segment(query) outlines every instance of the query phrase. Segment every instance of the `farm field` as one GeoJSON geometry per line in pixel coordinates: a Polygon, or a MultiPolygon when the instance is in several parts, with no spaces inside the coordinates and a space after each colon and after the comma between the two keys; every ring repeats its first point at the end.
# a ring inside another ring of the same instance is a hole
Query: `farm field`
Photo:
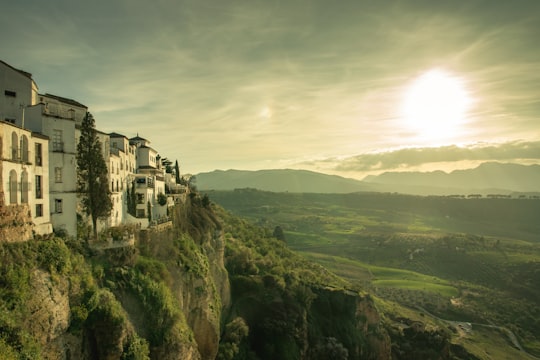
{"type": "MultiPolygon", "coordinates": [[[[398,304],[399,308],[420,312],[419,307],[439,318],[457,321],[503,326],[514,333],[524,350],[536,356],[540,356],[540,254],[540,201],[525,199],[460,199],[441,197],[423,197],[392,194],[361,193],[349,194],[296,194],[263,192],[247,189],[227,192],[209,192],[210,199],[233,213],[270,229],[280,226],[289,247],[374,295],[379,301],[398,304]]],[[[471,333],[455,333],[453,338],[483,359],[520,358],[514,354],[526,355],[515,348],[505,335],[492,329],[474,326],[471,333]]]]}

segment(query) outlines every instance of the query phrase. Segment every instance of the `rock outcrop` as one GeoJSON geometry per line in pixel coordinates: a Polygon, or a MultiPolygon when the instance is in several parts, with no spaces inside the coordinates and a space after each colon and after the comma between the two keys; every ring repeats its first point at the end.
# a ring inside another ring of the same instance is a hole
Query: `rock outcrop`
{"type": "Polygon", "coordinates": [[[27,241],[33,237],[32,230],[32,221],[29,207],[26,203],[22,205],[0,205],[0,241],[5,242],[14,242],[27,241]]]}

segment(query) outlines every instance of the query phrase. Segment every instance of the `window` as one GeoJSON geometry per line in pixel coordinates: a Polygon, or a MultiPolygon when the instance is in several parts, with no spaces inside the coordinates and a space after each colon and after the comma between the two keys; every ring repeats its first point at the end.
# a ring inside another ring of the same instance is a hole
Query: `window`
{"type": "Polygon", "coordinates": [[[18,160],[19,158],[18,135],[14,132],[12,132],[12,160],[18,160]]]}
{"type": "Polygon", "coordinates": [[[35,178],[35,196],[37,199],[41,199],[42,197],[42,178],[40,175],[36,175],[35,178]]]}
{"type": "Polygon", "coordinates": [[[22,162],[27,163],[28,163],[29,159],[28,144],[28,139],[26,135],[22,135],[21,140],[21,144],[20,148],[21,154],[21,158],[22,162]]]}
{"type": "Polygon", "coordinates": [[[52,137],[52,141],[53,151],[56,152],[63,152],[63,151],[62,130],[53,129],[52,137]]]}
{"type": "Polygon", "coordinates": [[[55,213],[62,213],[63,211],[63,203],[62,199],[55,199],[55,213]]]}
{"type": "Polygon", "coordinates": [[[42,166],[42,144],[40,143],[36,143],[35,146],[35,162],[36,166],[42,166]]]}
{"type": "Polygon", "coordinates": [[[5,90],[5,96],[14,97],[16,97],[16,93],[15,91],[5,90]]]}
{"type": "Polygon", "coordinates": [[[144,218],[146,217],[145,212],[145,210],[143,209],[137,209],[136,217],[139,218],[144,218]]]}
{"type": "Polygon", "coordinates": [[[10,204],[16,204],[17,202],[17,189],[18,185],[17,178],[17,174],[15,170],[11,170],[10,172],[9,179],[9,186],[10,200],[10,204]]]}
{"type": "Polygon", "coordinates": [[[36,204],[36,217],[42,217],[43,215],[43,205],[41,204],[36,204]]]}
{"type": "Polygon", "coordinates": [[[58,183],[62,183],[62,168],[60,167],[55,167],[55,182],[58,183]]]}
{"type": "Polygon", "coordinates": [[[144,204],[145,202],[145,198],[144,194],[140,193],[137,193],[137,204],[144,204]]]}
{"type": "Polygon", "coordinates": [[[24,204],[28,203],[29,181],[28,183],[28,174],[25,170],[21,175],[21,184],[20,188],[21,192],[21,203],[24,204]]]}

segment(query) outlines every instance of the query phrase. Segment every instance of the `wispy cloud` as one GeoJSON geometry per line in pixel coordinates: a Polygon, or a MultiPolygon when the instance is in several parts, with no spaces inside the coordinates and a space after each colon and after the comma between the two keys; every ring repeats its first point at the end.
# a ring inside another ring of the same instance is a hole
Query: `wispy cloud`
{"type": "Polygon", "coordinates": [[[499,144],[478,143],[461,146],[449,146],[422,148],[404,148],[391,151],[367,153],[355,156],[343,158],[330,158],[308,161],[298,165],[303,165],[331,170],[344,173],[351,172],[379,172],[391,170],[404,170],[420,167],[428,163],[436,169],[438,164],[442,164],[485,161],[530,162],[540,163],[540,142],[513,141],[499,144]]]}

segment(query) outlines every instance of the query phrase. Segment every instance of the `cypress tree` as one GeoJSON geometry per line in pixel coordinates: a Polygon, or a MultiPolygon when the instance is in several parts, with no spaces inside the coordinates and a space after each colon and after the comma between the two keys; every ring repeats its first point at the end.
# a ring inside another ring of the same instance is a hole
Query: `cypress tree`
{"type": "Polygon", "coordinates": [[[177,159],[175,162],[175,179],[177,184],[180,184],[181,182],[179,166],[177,159]]]}
{"type": "Polygon", "coordinates": [[[97,136],[95,125],[95,120],[88,111],[82,122],[80,138],[77,147],[77,192],[81,197],[82,207],[85,213],[91,217],[93,229],[94,240],[97,240],[97,222],[98,218],[105,218],[109,216],[112,209],[111,193],[108,184],[108,172],[106,163],[102,153],[102,145],[97,136]]]}

